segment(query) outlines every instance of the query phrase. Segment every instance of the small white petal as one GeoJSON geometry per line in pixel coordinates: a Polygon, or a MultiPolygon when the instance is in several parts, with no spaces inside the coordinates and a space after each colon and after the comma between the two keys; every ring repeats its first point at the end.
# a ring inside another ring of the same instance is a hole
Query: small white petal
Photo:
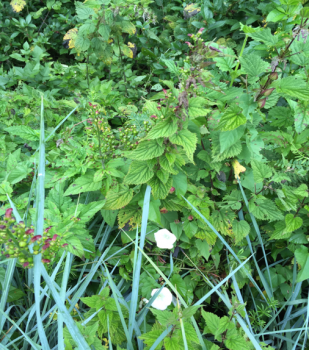
{"type": "Polygon", "coordinates": [[[176,236],[172,233],[166,229],[161,229],[154,234],[156,242],[158,247],[164,249],[172,249],[174,244],[176,240],[176,236]]]}
{"type": "MultiPolygon", "coordinates": [[[[154,302],[152,303],[152,307],[153,307],[159,310],[164,310],[172,303],[172,299],[173,297],[171,293],[168,288],[164,287],[156,298],[154,302]]],[[[160,289],[154,289],[151,294],[152,296],[160,289]]]]}

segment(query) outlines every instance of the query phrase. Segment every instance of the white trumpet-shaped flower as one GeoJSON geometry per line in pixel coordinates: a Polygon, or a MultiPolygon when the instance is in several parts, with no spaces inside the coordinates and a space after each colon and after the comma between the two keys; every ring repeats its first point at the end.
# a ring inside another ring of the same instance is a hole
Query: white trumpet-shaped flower
{"type": "Polygon", "coordinates": [[[159,248],[168,249],[172,249],[174,244],[176,240],[176,236],[172,233],[166,229],[161,229],[154,234],[157,245],[159,248]]]}
{"type": "MultiPolygon", "coordinates": [[[[171,304],[173,299],[173,295],[172,294],[168,288],[164,287],[156,298],[152,304],[152,308],[153,307],[159,310],[164,310],[171,304]]],[[[152,291],[151,296],[152,296],[160,289],[155,289],[153,290],[152,291]]],[[[144,299],[144,300],[148,302],[148,300],[144,299]]]]}

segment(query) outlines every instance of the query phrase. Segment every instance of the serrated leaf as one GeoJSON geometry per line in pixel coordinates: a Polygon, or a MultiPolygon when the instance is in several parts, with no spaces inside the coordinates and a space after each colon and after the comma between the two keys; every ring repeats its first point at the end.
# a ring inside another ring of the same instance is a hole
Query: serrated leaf
{"type": "Polygon", "coordinates": [[[12,126],[5,129],[5,131],[6,131],[13,135],[16,135],[26,140],[32,141],[36,141],[39,140],[40,136],[40,132],[39,130],[35,130],[32,128],[28,126],[24,125],[19,125],[21,126],[12,126]]]}
{"type": "Polygon", "coordinates": [[[274,221],[280,221],[284,219],[284,218],[281,212],[270,199],[264,199],[258,198],[249,202],[249,209],[251,213],[255,216],[255,218],[262,220],[267,220],[271,222],[274,221]]]}
{"type": "Polygon", "coordinates": [[[225,235],[231,235],[232,233],[232,224],[236,216],[234,212],[230,210],[226,210],[222,209],[220,210],[216,210],[212,213],[211,217],[213,221],[213,225],[216,229],[218,231],[225,235]]]}
{"type": "Polygon", "coordinates": [[[289,233],[294,231],[301,227],[303,223],[303,220],[299,217],[294,217],[294,215],[292,214],[287,214],[285,217],[286,228],[286,232],[288,232],[289,233]]]}
{"type": "Polygon", "coordinates": [[[86,37],[81,36],[77,36],[77,37],[74,44],[75,46],[76,51],[79,52],[87,51],[90,46],[90,40],[86,37]]]}
{"type": "Polygon", "coordinates": [[[251,162],[251,166],[252,166],[255,183],[259,183],[272,176],[272,169],[266,164],[256,160],[252,160],[251,162]]]}
{"type": "Polygon", "coordinates": [[[300,282],[308,279],[309,277],[309,259],[308,248],[302,245],[300,248],[296,249],[295,252],[295,256],[298,263],[301,267],[301,269],[298,273],[297,278],[297,282],[300,282]]]}
{"type": "Polygon", "coordinates": [[[237,128],[233,130],[222,132],[221,131],[219,136],[220,144],[220,153],[224,152],[226,150],[238,141],[244,134],[245,130],[245,126],[242,125],[237,128]]]}
{"type": "Polygon", "coordinates": [[[118,213],[118,210],[108,210],[102,209],[101,212],[103,218],[108,225],[112,227],[114,226],[118,213]]]}
{"type": "Polygon", "coordinates": [[[248,223],[244,220],[239,221],[235,220],[234,220],[232,225],[232,229],[235,236],[235,243],[237,244],[244,238],[248,235],[250,231],[250,227],[248,223]]]}
{"type": "Polygon", "coordinates": [[[208,312],[205,312],[203,309],[202,311],[202,315],[206,323],[207,327],[211,334],[216,334],[218,328],[220,323],[220,318],[216,315],[212,313],[208,312]]]}
{"type": "Polygon", "coordinates": [[[72,195],[90,191],[94,191],[98,190],[102,187],[102,183],[101,181],[97,182],[94,182],[94,175],[92,174],[86,174],[76,179],[73,184],[72,183],[66,191],[65,190],[64,196],[72,195]]]}
{"type": "Polygon", "coordinates": [[[249,36],[255,40],[260,41],[264,43],[269,46],[273,46],[277,44],[278,40],[278,37],[273,35],[272,36],[271,29],[269,28],[258,28],[258,30],[255,30],[255,28],[250,28],[248,29],[253,29],[253,32],[249,32],[249,31],[246,32],[248,35],[249,36]]]}
{"type": "Polygon", "coordinates": [[[169,177],[165,184],[159,178],[155,176],[150,180],[147,182],[150,187],[151,185],[152,191],[152,193],[155,200],[158,199],[162,199],[166,198],[169,193],[170,190],[173,182],[172,177],[169,177]]]}
{"type": "Polygon", "coordinates": [[[124,183],[129,184],[140,184],[148,182],[154,175],[154,174],[153,170],[149,168],[148,164],[146,162],[138,161],[133,161],[130,166],[129,171],[124,180],[124,183]]]}
{"type": "Polygon", "coordinates": [[[99,33],[102,37],[104,41],[108,41],[110,35],[111,29],[111,27],[109,25],[105,24],[100,24],[98,31],[99,33]]]}
{"type": "Polygon", "coordinates": [[[309,85],[306,81],[301,78],[292,76],[290,76],[276,81],[271,84],[271,87],[275,87],[277,93],[290,96],[302,100],[309,100],[309,85]]]}
{"type": "Polygon", "coordinates": [[[170,60],[162,59],[161,61],[166,65],[169,71],[170,72],[176,75],[179,75],[180,73],[177,67],[176,66],[174,61],[170,60]]]}
{"type": "Polygon", "coordinates": [[[226,131],[233,130],[246,123],[247,121],[246,117],[242,114],[242,110],[239,106],[235,105],[231,105],[225,112],[221,117],[219,122],[218,129],[220,129],[220,131],[226,131]]]}
{"type": "Polygon", "coordinates": [[[152,159],[158,157],[162,155],[165,149],[165,147],[157,142],[157,140],[152,140],[148,141],[149,140],[140,142],[136,150],[130,152],[126,152],[125,154],[127,158],[135,160],[147,160],[152,159]]]}
{"type": "Polygon", "coordinates": [[[134,24],[128,21],[121,21],[123,22],[118,22],[115,24],[120,25],[121,29],[124,33],[129,33],[127,34],[134,35],[136,32],[136,28],[134,24]]]}
{"type": "Polygon", "coordinates": [[[277,7],[277,8],[273,10],[267,15],[266,22],[276,22],[280,21],[285,18],[285,20],[287,16],[283,8],[279,7],[277,7]]]}
{"type": "Polygon", "coordinates": [[[189,159],[193,162],[193,155],[196,148],[197,140],[197,136],[193,133],[192,133],[187,129],[183,129],[181,130],[170,137],[170,142],[177,145],[181,145],[184,149],[189,159]]]}
{"type": "Polygon", "coordinates": [[[298,103],[295,109],[294,120],[295,125],[295,129],[297,133],[301,133],[309,124],[309,109],[305,106],[299,103],[298,103]]]}
{"type": "Polygon", "coordinates": [[[204,106],[208,104],[208,101],[205,99],[201,97],[194,97],[189,99],[189,105],[188,110],[189,116],[191,119],[196,118],[202,116],[207,116],[207,115],[211,110],[209,109],[204,108],[206,107],[204,106]]]}
{"type": "Polygon", "coordinates": [[[178,129],[176,121],[170,118],[167,119],[158,123],[152,128],[148,134],[147,133],[146,139],[155,139],[163,137],[169,137],[173,135],[177,130],[178,129]]]}
{"type": "Polygon", "coordinates": [[[263,61],[261,57],[253,53],[244,56],[240,58],[241,65],[241,69],[247,74],[251,77],[260,77],[258,76],[266,71],[266,70],[270,65],[270,64],[264,61],[263,61]]]}
{"type": "MultiPolygon", "coordinates": [[[[219,67],[221,71],[225,72],[226,71],[231,71],[232,69],[236,64],[234,51],[230,48],[223,48],[223,49],[218,47],[219,50],[223,52],[224,56],[222,58],[221,56],[219,57],[214,58],[215,61],[217,66],[219,67]]],[[[217,45],[212,45],[215,46],[217,45]]]]}
{"type": "Polygon", "coordinates": [[[118,192],[114,189],[112,189],[106,193],[106,202],[104,206],[104,209],[109,210],[114,210],[119,209],[126,206],[131,200],[133,196],[133,189],[131,189],[127,186],[121,186],[118,192]]]}

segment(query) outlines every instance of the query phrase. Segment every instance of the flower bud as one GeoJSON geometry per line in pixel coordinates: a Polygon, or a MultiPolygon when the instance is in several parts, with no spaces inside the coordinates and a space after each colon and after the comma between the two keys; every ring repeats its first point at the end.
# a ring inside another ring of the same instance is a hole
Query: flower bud
{"type": "Polygon", "coordinates": [[[270,96],[271,94],[275,89],[276,88],[271,88],[269,89],[263,90],[263,92],[262,92],[264,96],[270,96]]]}
{"type": "Polygon", "coordinates": [[[33,243],[41,239],[43,237],[41,235],[37,235],[33,237],[32,237],[30,241],[32,243],[33,243]]]}
{"type": "Polygon", "coordinates": [[[276,72],[272,72],[274,73],[271,73],[269,77],[271,81],[272,79],[273,81],[278,79],[278,73],[276,72]]]}
{"type": "Polygon", "coordinates": [[[160,213],[163,213],[164,214],[168,212],[169,211],[165,208],[161,208],[163,209],[160,209],[160,213]]]}
{"type": "Polygon", "coordinates": [[[175,192],[175,187],[171,187],[170,191],[168,192],[173,193],[175,192]]]}
{"type": "Polygon", "coordinates": [[[64,247],[69,246],[67,245],[69,244],[65,243],[61,246],[64,247]]]}
{"type": "Polygon", "coordinates": [[[6,229],[6,225],[0,225],[0,230],[2,230],[6,229]]]}
{"type": "Polygon", "coordinates": [[[52,262],[48,259],[42,259],[42,262],[45,263],[49,263],[52,262]]]}
{"type": "Polygon", "coordinates": [[[189,37],[192,37],[194,35],[192,34],[188,34],[189,37]]]}
{"type": "Polygon", "coordinates": [[[22,266],[25,268],[29,266],[29,262],[25,262],[22,266]]]}
{"type": "Polygon", "coordinates": [[[258,104],[259,108],[263,108],[264,107],[266,102],[266,98],[262,99],[256,102],[258,102],[258,104]]]}
{"type": "Polygon", "coordinates": [[[13,210],[14,209],[10,208],[6,210],[4,217],[7,218],[11,218],[11,217],[13,210]]]}
{"type": "Polygon", "coordinates": [[[34,229],[29,229],[25,231],[25,234],[28,235],[34,233],[34,229]]]}
{"type": "Polygon", "coordinates": [[[58,236],[57,234],[54,234],[52,240],[52,241],[56,241],[58,236]]]}
{"type": "Polygon", "coordinates": [[[191,214],[188,218],[189,221],[192,221],[194,218],[191,214]]]}
{"type": "Polygon", "coordinates": [[[205,28],[203,27],[199,29],[198,33],[202,33],[205,28]]]}
{"type": "Polygon", "coordinates": [[[49,245],[51,244],[47,243],[43,245],[42,249],[43,251],[49,248],[51,246],[49,245]]]}

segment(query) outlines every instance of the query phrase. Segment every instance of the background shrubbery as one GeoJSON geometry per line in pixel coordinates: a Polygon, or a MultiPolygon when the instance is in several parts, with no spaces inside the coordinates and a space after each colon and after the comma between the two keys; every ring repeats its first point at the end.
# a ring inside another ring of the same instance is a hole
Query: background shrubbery
{"type": "Polygon", "coordinates": [[[88,0],[84,2],[18,0],[0,2],[0,216],[1,265],[0,270],[0,347],[4,349],[211,349],[306,349],[309,316],[308,307],[309,253],[308,249],[309,203],[308,199],[309,139],[309,75],[308,8],[305,1],[291,0],[269,1],[198,1],[194,3],[160,0],[150,1],[88,0]],[[155,232],[165,228],[177,238],[172,249],[158,247],[155,232]],[[158,310],[159,301],[164,302],[163,287],[172,292],[173,300],[165,310],[158,310]]]}

